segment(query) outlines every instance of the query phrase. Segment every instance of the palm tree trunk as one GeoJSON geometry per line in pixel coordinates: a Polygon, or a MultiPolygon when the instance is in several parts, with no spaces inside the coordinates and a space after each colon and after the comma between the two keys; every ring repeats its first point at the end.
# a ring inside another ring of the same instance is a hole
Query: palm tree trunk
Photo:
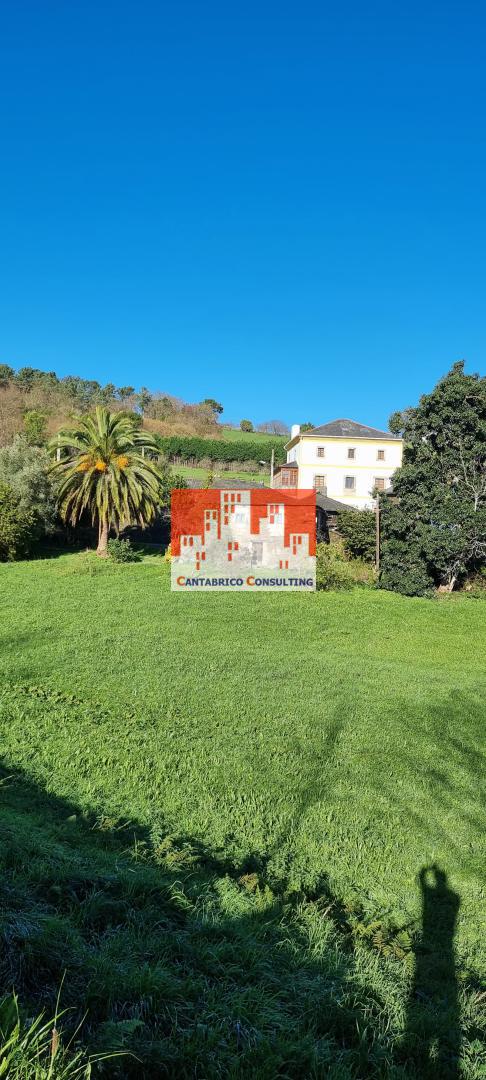
{"type": "Polygon", "coordinates": [[[97,555],[101,557],[107,557],[108,553],[109,524],[107,517],[99,520],[99,535],[97,551],[97,555]]]}

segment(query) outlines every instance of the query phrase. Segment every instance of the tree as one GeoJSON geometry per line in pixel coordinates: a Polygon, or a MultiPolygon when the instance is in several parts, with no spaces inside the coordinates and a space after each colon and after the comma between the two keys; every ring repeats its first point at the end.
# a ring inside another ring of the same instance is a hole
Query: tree
{"type": "Polygon", "coordinates": [[[143,415],[149,406],[152,400],[152,396],[146,387],[141,387],[141,388],[137,396],[138,404],[140,411],[143,415]]]}
{"type": "Polygon", "coordinates": [[[17,435],[11,444],[0,450],[0,482],[9,487],[19,501],[19,507],[21,511],[32,515],[37,536],[51,533],[54,529],[57,516],[56,496],[52,477],[49,472],[50,458],[46,449],[30,445],[24,435],[17,435]]]}
{"type": "Polygon", "coordinates": [[[159,499],[160,474],[156,463],[147,454],[157,454],[157,446],[151,434],[137,428],[130,418],[120,413],[111,413],[104,407],[98,406],[93,414],[82,418],[75,430],[62,430],[51,442],[51,453],[61,449],[61,458],[52,465],[53,474],[59,478],[58,496],[60,513],[65,520],[75,525],[86,511],[98,528],[97,555],[106,556],[110,528],[115,527],[119,530],[129,524],[138,524],[143,527],[155,517],[159,499]]]}
{"type": "Polygon", "coordinates": [[[46,374],[38,370],[29,366],[24,366],[18,370],[15,379],[17,385],[22,391],[27,392],[31,391],[38,376],[44,374],[46,374]]]}
{"type": "Polygon", "coordinates": [[[103,386],[99,392],[99,401],[102,405],[109,406],[111,402],[115,399],[116,393],[117,393],[115,385],[112,383],[108,383],[103,386]]]}
{"type": "Polygon", "coordinates": [[[135,392],[135,388],[131,386],[123,386],[118,389],[117,393],[120,400],[124,403],[133,396],[135,392]]]}
{"type": "Polygon", "coordinates": [[[307,422],[300,425],[300,432],[304,432],[312,430],[315,426],[312,422],[307,422]]]}
{"type": "Polygon", "coordinates": [[[253,424],[250,420],[246,419],[242,419],[240,422],[240,428],[242,432],[250,433],[254,431],[253,424]]]}
{"type": "Polygon", "coordinates": [[[212,398],[206,398],[200,403],[203,405],[207,405],[211,409],[215,416],[219,415],[223,413],[224,409],[223,405],[218,402],[212,398]]]}
{"type": "Polygon", "coordinates": [[[13,368],[8,365],[4,364],[0,364],[0,388],[4,389],[13,381],[15,373],[13,368]]]}
{"type": "Polygon", "coordinates": [[[344,548],[347,554],[354,558],[361,558],[372,563],[375,557],[376,539],[376,529],[375,514],[369,510],[359,510],[347,509],[339,513],[338,530],[344,541],[344,548]]]}
{"type": "Polygon", "coordinates": [[[29,410],[24,413],[23,422],[24,432],[28,443],[33,446],[39,446],[44,445],[46,441],[47,419],[46,414],[38,410],[29,410]]]}
{"type": "Polygon", "coordinates": [[[21,508],[19,498],[9,485],[0,481],[0,561],[10,561],[27,554],[35,538],[35,527],[32,513],[21,508]]]}
{"type": "Polygon", "coordinates": [[[417,407],[393,414],[390,421],[395,433],[400,432],[405,440],[403,463],[393,478],[393,499],[386,495],[380,497],[383,538],[381,586],[414,595],[422,595],[438,585],[451,592],[459,580],[486,561],[486,378],[464,374],[464,362],[458,362],[430,394],[422,396],[417,407]]]}
{"type": "Polygon", "coordinates": [[[277,419],[275,420],[269,420],[259,424],[257,430],[260,432],[279,435],[287,435],[289,432],[288,425],[282,421],[277,419]]]}

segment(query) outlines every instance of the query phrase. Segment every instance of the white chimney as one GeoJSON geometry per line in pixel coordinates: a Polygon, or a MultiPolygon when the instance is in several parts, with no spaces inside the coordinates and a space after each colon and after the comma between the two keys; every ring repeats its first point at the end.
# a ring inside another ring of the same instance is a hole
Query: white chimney
{"type": "Polygon", "coordinates": [[[291,440],[295,438],[296,436],[300,435],[300,424],[293,424],[291,427],[291,440]]]}

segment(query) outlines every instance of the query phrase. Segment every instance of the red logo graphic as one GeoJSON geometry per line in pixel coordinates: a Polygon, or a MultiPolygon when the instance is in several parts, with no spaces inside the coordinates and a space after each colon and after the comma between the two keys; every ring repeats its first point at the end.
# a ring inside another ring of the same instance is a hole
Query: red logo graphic
{"type": "Polygon", "coordinates": [[[207,489],[198,491],[177,489],[172,492],[171,529],[172,587],[177,589],[197,586],[201,588],[253,588],[255,584],[263,588],[315,588],[315,492],[304,490],[287,491],[266,489],[236,489],[232,490],[207,489]]]}

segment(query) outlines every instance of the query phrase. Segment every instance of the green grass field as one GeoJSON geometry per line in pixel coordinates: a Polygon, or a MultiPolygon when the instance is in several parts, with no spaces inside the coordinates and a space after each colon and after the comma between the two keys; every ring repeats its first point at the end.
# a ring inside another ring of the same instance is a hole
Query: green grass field
{"type": "Polygon", "coordinates": [[[167,565],[157,556],[121,568],[84,553],[0,567],[0,710],[3,780],[0,785],[1,979],[5,993],[15,987],[26,1016],[52,1009],[64,974],[61,1004],[71,1010],[60,1024],[68,1031],[83,1021],[74,1043],[93,1053],[120,1048],[126,1055],[94,1066],[94,1075],[129,1077],[389,1077],[484,1078],[485,942],[484,752],[486,623],[484,602],[459,597],[436,601],[412,600],[369,590],[301,595],[170,594],[167,565]]]}
{"type": "Polygon", "coordinates": [[[269,434],[262,432],[256,432],[246,433],[238,429],[222,427],[222,432],[224,441],[241,441],[246,439],[266,442],[270,441],[273,442],[281,440],[283,444],[288,441],[289,435],[282,436],[269,434]]]}
{"type": "Polygon", "coordinates": [[[207,481],[209,475],[211,471],[214,479],[218,479],[233,480],[233,479],[244,480],[248,482],[269,483],[269,469],[258,472],[232,471],[221,470],[215,463],[212,470],[205,468],[196,466],[180,465],[175,465],[171,468],[173,473],[184,476],[184,478],[192,478],[207,481]]]}

